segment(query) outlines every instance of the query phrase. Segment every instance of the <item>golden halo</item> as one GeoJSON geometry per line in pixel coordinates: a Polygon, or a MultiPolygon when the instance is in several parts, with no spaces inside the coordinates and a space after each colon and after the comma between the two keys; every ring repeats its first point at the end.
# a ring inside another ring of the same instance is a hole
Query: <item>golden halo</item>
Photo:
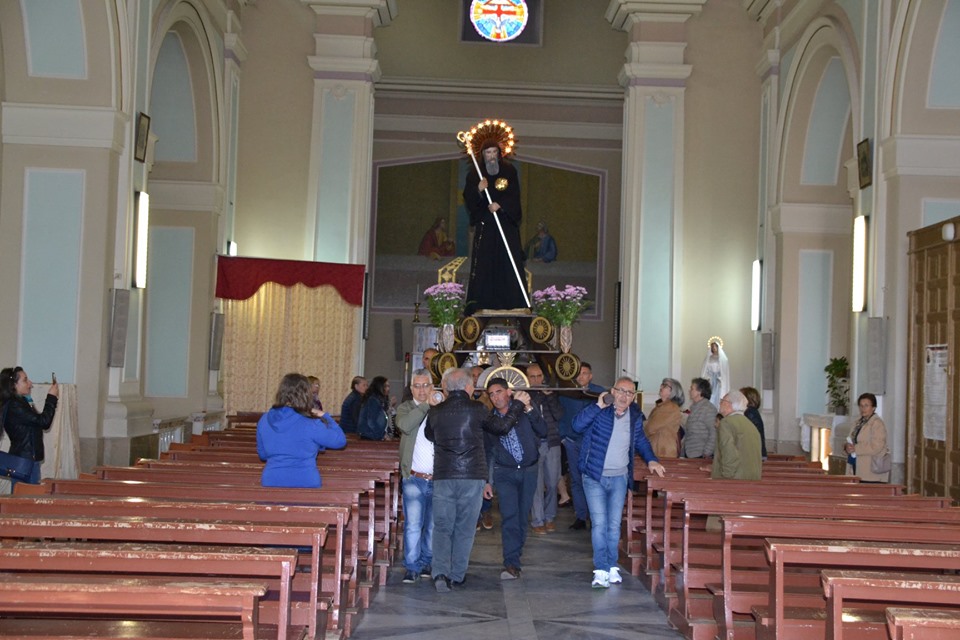
{"type": "Polygon", "coordinates": [[[466,131],[458,131],[457,138],[467,154],[475,155],[490,140],[496,140],[501,150],[503,158],[513,154],[516,142],[513,130],[505,121],[496,119],[488,119],[478,123],[466,131]]]}
{"type": "Polygon", "coordinates": [[[708,349],[712,343],[717,342],[720,349],[724,348],[723,347],[723,341],[721,337],[717,336],[711,336],[707,342],[708,349]]]}

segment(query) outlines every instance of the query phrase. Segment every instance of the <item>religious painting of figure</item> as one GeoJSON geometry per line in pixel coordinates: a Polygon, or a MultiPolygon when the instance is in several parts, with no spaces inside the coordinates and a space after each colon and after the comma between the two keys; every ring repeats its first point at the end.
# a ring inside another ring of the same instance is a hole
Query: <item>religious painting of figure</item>
{"type": "MultiPolygon", "coordinates": [[[[462,195],[469,173],[476,170],[462,155],[436,160],[418,161],[414,159],[375,166],[375,205],[370,266],[372,273],[372,310],[379,312],[411,311],[415,302],[422,301],[422,290],[437,282],[439,268],[461,258],[456,279],[466,286],[469,275],[473,230],[462,195]]],[[[520,184],[523,216],[519,223],[521,247],[525,250],[525,266],[534,290],[557,284],[573,284],[596,292],[601,271],[598,254],[605,174],[590,170],[579,171],[513,158],[520,184]]]]}

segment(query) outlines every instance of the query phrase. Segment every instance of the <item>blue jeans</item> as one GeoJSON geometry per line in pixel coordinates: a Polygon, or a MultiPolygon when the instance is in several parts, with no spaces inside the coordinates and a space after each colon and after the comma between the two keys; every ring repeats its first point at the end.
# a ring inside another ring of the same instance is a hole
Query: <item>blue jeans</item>
{"type": "Polygon", "coordinates": [[[432,564],[432,554],[433,518],[432,510],[433,492],[433,482],[422,478],[412,476],[403,480],[402,488],[403,496],[404,528],[404,565],[407,570],[417,572],[432,564]]]}
{"type": "Polygon", "coordinates": [[[569,474],[570,478],[570,493],[576,518],[586,521],[588,514],[587,502],[584,493],[584,488],[582,482],[582,475],[578,469],[580,450],[580,441],[575,441],[568,438],[564,438],[563,443],[567,453],[569,474]]]}
{"type": "Polygon", "coordinates": [[[433,544],[433,578],[443,575],[453,581],[462,581],[466,573],[476,531],[477,516],[481,505],[483,488],[486,483],[484,479],[448,479],[434,480],[433,495],[433,515],[434,521],[433,544]]]}
{"type": "Polygon", "coordinates": [[[617,566],[618,550],[623,512],[627,491],[627,476],[602,476],[599,482],[584,474],[582,477],[583,487],[592,522],[591,534],[593,551],[594,570],[608,571],[612,567],[617,566]]]}
{"type": "Polygon", "coordinates": [[[521,567],[520,559],[526,538],[528,515],[530,511],[536,486],[538,465],[534,464],[524,468],[494,466],[494,484],[497,490],[499,508],[502,518],[501,531],[504,566],[521,567]]]}
{"type": "Polygon", "coordinates": [[[552,522],[556,519],[558,501],[557,490],[561,473],[560,465],[561,455],[559,446],[550,447],[546,442],[541,442],[539,449],[538,473],[536,490],[534,494],[531,518],[532,526],[543,526],[545,522],[552,522]]]}

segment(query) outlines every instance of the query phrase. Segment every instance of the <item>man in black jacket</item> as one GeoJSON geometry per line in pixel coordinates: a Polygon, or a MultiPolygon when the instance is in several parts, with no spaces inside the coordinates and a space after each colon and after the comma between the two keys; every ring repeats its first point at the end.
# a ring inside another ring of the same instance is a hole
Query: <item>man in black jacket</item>
{"type": "Polygon", "coordinates": [[[484,429],[502,436],[513,426],[489,422],[487,410],[482,404],[471,399],[474,389],[470,370],[451,367],[443,374],[442,385],[447,398],[429,411],[425,431],[426,438],[434,443],[433,500],[434,531],[433,536],[433,580],[437,592],[449,592],[451,583],[456,586],[464,582],[476,531],[476,524],[487,474],[487,464],[484,448],[484,429]]]}
{"type": "Polygon", "coordinates": [[[527,533],[527,522],[536,489],[540,440],[547,435],[547,426],[538,408],[532,405],[530,395],[524,391],[512,391],[504,378],[493,378],[487,385],[487,391],[494,405],[490,413],[490,422],[500,427],[504,434],[499,436],[487,435],[487,450],[492,462],[494,483],[497,488],[502,519],[501,527],[504,568],[500,576],[502,580],[512,580],[520,577],[521,565],[520,560],[527,533]]]}

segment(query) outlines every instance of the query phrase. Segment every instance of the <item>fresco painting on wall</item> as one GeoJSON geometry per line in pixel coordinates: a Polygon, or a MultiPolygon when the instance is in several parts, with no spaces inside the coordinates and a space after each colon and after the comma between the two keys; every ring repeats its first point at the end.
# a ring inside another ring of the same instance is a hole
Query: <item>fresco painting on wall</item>
{"type": "MultiPolygon", "coordinates": [[[[437,282],[439,268],[457,257],[466,258],[457,272],[457,280],[465,284],[468,278],[471,233],[468,214],[463,204],[462,193],[466,172],[473,169],[464,158],[379,166],[376,172],[375,199],[376,203],[374,245],[371,250],[373,278],[373,310],[385,312],[411,311],[423,289],[437,282]]],[[[555,284],[572,284],[586,287],[591,294],[597,290],[601,271],[598,256],[603,206],[603,175],[536,163],[515,161],[521,181],[523,216],[520,232],[524,246],[535,246],[539,226],[542,222],[557,245],[557,255],[554,261],[537,261],[528,256],[526,267],[531,274],[534,290],[555,284]]]]}

